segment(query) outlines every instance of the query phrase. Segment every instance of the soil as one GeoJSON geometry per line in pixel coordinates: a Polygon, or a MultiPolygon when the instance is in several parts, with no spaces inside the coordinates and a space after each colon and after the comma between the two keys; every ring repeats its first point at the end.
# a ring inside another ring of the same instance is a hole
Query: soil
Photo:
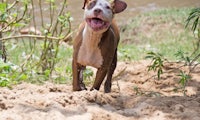
{"type": "Polygon", "coordinates": [[[121,119],[126,120],[200,120],[200,68],[198,65],[191,74],[192,78],[188,82],[186,88],[186,96],[183,95],[183,90],[178,88],[180,87],[179,81],[180,77],[178,75],[180,71],[178,67],[187,73],[188,68],[182,63],[165,63],[164,72],[161,76],[161,80],[158,80],[155,72],[149,72],[147,67],[151,62],[146,60],[129,63],[119,62],[114,76],[112,88],[112,92],[105,94],[102,86],[100,91],[88,91],[72,92],[72,85],[61,85],[49,83],[43,85],[39,85],[24,83],[12,87],[12,89],[6,88],[0,88],[0,120],[117,120],[121,119]]]}

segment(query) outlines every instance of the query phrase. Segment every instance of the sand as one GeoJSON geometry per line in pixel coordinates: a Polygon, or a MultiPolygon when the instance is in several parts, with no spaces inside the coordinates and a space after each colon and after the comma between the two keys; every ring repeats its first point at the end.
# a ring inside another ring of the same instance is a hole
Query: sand
{"type": "MultiPolygon", "coordinates": [[[[119,62],[114,77],[112,89],[112,92],[105,94],[102,86],[100,91],[88,91],[72,92],[72,86],[63,84],[60,85],[46,82],[44,85],[38,85],[27,83],[22,83],[12,87],[12,89],[4,87],[5,88],[0,88],[0,120],[200,120],[200,68],[197,67],[191,74],[192,78],[188,83],[186,87],[186,96],[183,96],[182,90],[176,88],[180,87],[178,75],[180,71],[174,68],[183,65],[183,63],[166,63],[166,67],[160,81],[156,77],[156,73],[152,72],[148,72],[147,67],[150,63],[150,61],[143,60],[145,61],[132,62],[132,63],[119,62]]],[[[181,70],[187,71],[188,67],[182,67],[181,70]]]]}

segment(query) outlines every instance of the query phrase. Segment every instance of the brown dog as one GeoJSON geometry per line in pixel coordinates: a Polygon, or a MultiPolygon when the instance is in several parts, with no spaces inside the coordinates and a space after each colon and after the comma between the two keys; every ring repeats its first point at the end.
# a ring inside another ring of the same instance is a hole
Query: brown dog
{"type": "Polygon", "coordinates": [[[120,37],[118,28],[113,20],[114,14],[122,12],[127,7],[126,3],[120,0],[113,0],[111,3],[106,0],[85,0],[84,4],[83,9],[85,9],[84,13],[84,17],[85,21],[80,25],[76,39],[75,37],[73,48],[74,46],[73,61],[72,65],[73,73],[73,91],[87,90],[83,82],[83,71],[86,66],[90,66],[94,67],[98,69],[97,71],[95,80],[91,90],[95,89],[99,90],[100,86],[106,75],[107,76],[104,87],[104,91],[107,93],[111,91],[111,83],[112,75],[116,67],[117,59],[117,47],[120,37]]]}

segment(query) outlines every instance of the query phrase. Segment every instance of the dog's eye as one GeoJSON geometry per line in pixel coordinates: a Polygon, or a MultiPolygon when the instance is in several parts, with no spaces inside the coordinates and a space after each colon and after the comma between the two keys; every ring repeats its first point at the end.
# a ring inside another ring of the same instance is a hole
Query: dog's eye
{"type": "Polygon", "coordinates": [[[110,6],[106,6],[106,9],[111,9],[111,7],[110,6]]]}
{"type": "Polygon", "coordinates": [[[91,9],[96,5],[96,1],[92,1],[92,3],[91,1],[87,7],[87,9],[91,9]]]}

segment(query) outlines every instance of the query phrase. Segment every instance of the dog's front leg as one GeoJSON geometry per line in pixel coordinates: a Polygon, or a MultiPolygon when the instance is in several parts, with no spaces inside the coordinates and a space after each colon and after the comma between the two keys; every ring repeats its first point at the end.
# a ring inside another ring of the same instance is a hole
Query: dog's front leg
{"type": "Polygon", "coordinates": [[[107,71],[108,70],[103,67],[102,67],[97,70],[97,71],[95,80],[92,88],[90,89],[92,90],[97,89],[95,90],[99,90],[99,89],[106,75],[107,71]]]}
{"type": "Polygon", "coordinates": [[[72,64],[73,74],[73,91],[77,91],[86,90],[85,84],[83,82],[83,71],[85,68],[85,67],[77,63],[73,60],[73,66],[72,64]]]}
{"type": "Polygon", "coordinates": [[[112,76],[115,70],[117,63],[117,51],[116,49],[115,54],[113,60],[110,67],[109,67],[107,75],[107,78],[104,85],[104,92],[107,93],[111,92],[112,78],[112,76]]]}

